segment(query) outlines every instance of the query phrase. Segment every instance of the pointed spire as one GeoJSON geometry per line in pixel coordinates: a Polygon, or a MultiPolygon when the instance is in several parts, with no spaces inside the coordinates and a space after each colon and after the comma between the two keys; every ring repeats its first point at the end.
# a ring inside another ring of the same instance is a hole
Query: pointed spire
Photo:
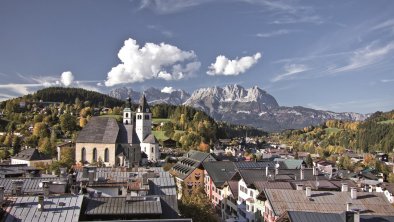
{"type": "Polygon", "coordinates": [[[146,99],[145,94],[142,94],[142,95],[139,101],[139,108],[141,112],[150,112],[149,106],[146,99]]]}
{"type": "Polygon", "coordinates": [[[129,96],[126,100],[125,104],[125,108],[130,108],[131,110],[131,99],[129,96]]]}

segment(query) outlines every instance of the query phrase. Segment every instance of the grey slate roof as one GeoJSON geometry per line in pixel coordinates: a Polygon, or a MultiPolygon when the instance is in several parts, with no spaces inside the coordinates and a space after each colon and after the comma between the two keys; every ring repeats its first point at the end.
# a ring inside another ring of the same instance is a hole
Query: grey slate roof
{"type": "Polygon", "coordinates": [[[156,138],[153,134],[149,134],[143,141],[143,143],[155,144],[159,143],[158,142],[156,138]]]}
{"type": "Polygon", "coordinates": [[[92,117],[85,127],[79,132],[76,142],[79,143],[96,143],[111,144],[115,144],[117,140],[119,130],[119,126],[115,119],[110,117],[92,117]]]}
{"type": "Polygon", "coordinates": [[[350,192],[322,191],[311,191],[311,198],[307,198],[304,190],[292,190],[270,189],[265,189],[264,194],[272,207],[273,211],[276,216],[280,216],[287,211],[305,211],[310,212],[333,213],[340,213],[346,210],[346,203],[351,202],[352,204],[351,209],[361,209],[360,213],[366,215],[394,215],[394,208],[388,201],[383,193],[371,193],[357,192],[357,199],[353,200],[350,197],[350,192]]]}
{"type": "Polygon", "coordinates": [[[117,143],[126,144],[139,144],[140,142],[140,141],[134,129],[134,126],[130,124],[127,125],[123,124],[119,124],[119,132],[117,140],[117,143]]]}
{"type": "Polygon", "coordinates": [[[160,197],[153,196],[145,197],[133,197],[129,196],[127,197],[110,197],[90,198],[86,198],[86,209],[84,213],[86,215],[123,215],[127,216],[134,215],[159,215],[163,213],[161,205],[160,197]]]}
{"type": "Polygon", "coordinates": [[[12,198],[12,201],[8,207],[7,211],[8,213],[0,220],[6,222],[20,221],[39,222],[61,222],[78,221],[80,214],[83,196],[61,196],[45,198],[44,201],[44,211],[38,210],[38,196],[28,196],[26,197],[18,197],[12,198]],[[64,203],[64,206],[61,206],[60,202],[64,203]]]}
{"type": "Polygon", "coordinates": [[[210,153],[206,153],[194,150],[191,150],[179,161],[172,167],[172,170],[175,170],[177,173],[177,177],[183,180],[184,179],[190,175],[195,169],[201,166],[204,161],[216,161],[211,155],[210,153]]]}
{"type": "Polygon", "coordinates": [[[258,191],[261,192],[265,189],[285,189],[292,190],[293,188],[290,182],[272,181],[255,181],[254,184],[258,191]]]}
{"type": "Polygon", "coordinates": [[[234,198],[238,199],[238,185],[239,181],[233,180],[231,180],[227,182],[230,188],[232,195],[233,193],[234,198]]]}
{"type": "Polygon", "coordinates": [[[3,186],[5,190],[5,194],[10,195],[12,192],[12,184],[13,180],[22,180],[24,181],[22,189],[22,192],[25,193],[32,195],[33,194],[38,194],[43,193],[43,189],[39,187],[39,184],[43,181],[60,181],[60,177],[38,177],[36,178],[0,178],[0,186],[3,186]]]}
{"type": "Polygon", "coordinates": [[[50,157],[39,152],[37,149],[33,148],[29,148],[21,151],[13,157],[12,157],[13,159],[24,160],[30,161],[45,160],[51,159],[50,157]]]}
{"type": "Polygon", "coordinates": [[[237,168],[240,169],[264,169],[268,166],[271,169],[275,167],[275,163],[271,161],[256,162],[248,161],[243,161],[241,162],[236,162],[234,163],[237,168]]]}
{"type": "Polygon", "coordinates": [[[291,222],[346,222],[344,215],[333,213],[325,213],[311,212],[293,211],[289,211],[288,214],[289,218],[291,222]]]}
{"type": "MultiPolygon", "coordinates": [[[[342,222],[346,222],[346,212],[338,213],[326,213],[312,212],[292,211],[288,211],[288,216],[291,222],[342,222]]],[[[394,216],[371,215],[362,215],[361,213],[360,218],[360,222],[394,222],[394,216]]]]}
{"type": "Polygon", "coordinates": [[[236,173],[236,169],[234,163],[229,161],[212,161],[208,162],[204,162],[203,164],[204,168],[213,181],[216,187],[221,187],[226,181],[230,180],[232,176],[236,173]]]}
{"type": "Polygon", "coordinates": [[[34,167],[28,166],[26,165],[28,164],[15,164],[11,165],[0,165],[0,178],[15,177],[21,177],[28,172],[30,172],[34,174],[38,174],[40,170],[34,167]]]}

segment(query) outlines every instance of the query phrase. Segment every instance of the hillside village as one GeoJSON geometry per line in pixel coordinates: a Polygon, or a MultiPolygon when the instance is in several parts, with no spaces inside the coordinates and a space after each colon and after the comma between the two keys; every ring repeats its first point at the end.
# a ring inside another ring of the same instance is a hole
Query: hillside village
{"type": "MultiPolygon", "coordinates": [[[[122,117],[108,115],[110,108],[97,109],[97,115],[93,109],[81,108],[78,117],[81,129],[77,131],[64,120],[59,130],[69,129],[59,134],[67,137],[74,134],[73,139],[64,140],[56,138],[56,148],[45,147],[41,140],[51,140],[56,126],[44,130],[37,121],[31,129],[20,130],[17,124],[6,126],[12,133],[4,133],[5,137],[19,138],[26,145],[8,144],[13,153],[8,159],[3,157],[0,166],[0,199],[2,206],[0,213],[3,221],[25,220],[40,221],[64,220],[69,221],[127,220],[132,221],[202,221],[252,222],[263,221],[314,221],[318,218],[328,218],[332,221],[394,221],[394,184],[392,180],[394,172],[392,157],[388,153],[380,152],[362,154],[349,149],[327,153],[316,150],[310,152],[288,138],[288,133],[259,136],[250,135],[246,130],[244,136],[218,139],[205,144],[203,138],[188,151],[179,146],[179,140],[172,140],[177,132],[165,133],[170,137],[158,139],[154,133],[157,128],[166,129],[166,122],[155,124],[151,106],[147,103],[146,96],[142,95],[136,107],[127,99],[122,108],[116,108],[122,117]],[[38,144],[30,143],[25,135],[37,136],[38,144]]],[[[53,104],[41,105],[36,108],[37,114],[49,112],[53,104]]],[[[69,106],[62,115],[75,116],[69,106]]],[[[20,102],[18,110],[27,105],[20,102]]],[[[4,145],[10,139],[4,138],[4,145]]]]}

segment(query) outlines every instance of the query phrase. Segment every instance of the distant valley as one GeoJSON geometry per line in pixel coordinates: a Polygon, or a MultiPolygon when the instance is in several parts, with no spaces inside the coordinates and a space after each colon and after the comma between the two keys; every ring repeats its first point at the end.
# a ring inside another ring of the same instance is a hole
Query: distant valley
{"type": "MultiPolygon", "coordinates": [[[[351,112],[336,113],[336,112],[317,110],[300,106],[290,107],[280,106],[274,97],[265,91],[256,86],[247,89],[239,85],[228,85],[223,87],[217,87],[201,88],[196,90],[191,94],[183,90],[177,90],[170,92],[163,92],[159,89],[154,88],[150,88],[144,91],[149,103],[154,104],[164,103],[176,105],[186,105],[194,107],[204,111],[218,121],[225,121],[236,124],[248,125],[271,132],[289,129],[297,129],[312,125],[318,125],[328,120],[332,119],[354,121],[361,121],[366,119],[368,115],[351,112]]],[[[136,103],[140,97],[142,92],[135,91],[130,88],[123,87],[115,89],[109,92],[109,96],[123,100],[129,97],[136,103]]]]}

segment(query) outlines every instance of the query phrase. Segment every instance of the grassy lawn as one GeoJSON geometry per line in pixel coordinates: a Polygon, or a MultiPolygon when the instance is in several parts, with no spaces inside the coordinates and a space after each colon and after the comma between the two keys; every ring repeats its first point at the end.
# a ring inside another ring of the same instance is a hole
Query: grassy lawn
{"type": "Polygon", "coordinates": [[[104,115],[100,115],[100,117],[109,117],[118,118],[122,118],[122,115],[113,115],[108,114],[104,115]]]}
{"type": "Polygon", "coordinates": [[[338,132],[342,130],[338,128],[325,128],[326,133],[329,134],[337,133],[338,132]]]}
{"type": "MultiPolygon", "coordinates": [[[[164,135],[164,131],[152,131],[157,140],[163,141],[164,140],[168,139],[168,137],[164,135]]],[[[180,133],[185,132],[180,130],[175,130],[176,133],[180,133]]]]}
{"type": "Polygon", "coordinates": [[[157,124],[161,124],[159,123],[165,122],[163,123],[171,121],[170,119],[162,118],[153,118],[152,121],[152,123],[157,124]]]}
{"type": "Polygon", "coordinates": [[[381,121],[377,123],[381,124],[394,124],[394,120],[387,120],[385,121],[381,121]]]}

